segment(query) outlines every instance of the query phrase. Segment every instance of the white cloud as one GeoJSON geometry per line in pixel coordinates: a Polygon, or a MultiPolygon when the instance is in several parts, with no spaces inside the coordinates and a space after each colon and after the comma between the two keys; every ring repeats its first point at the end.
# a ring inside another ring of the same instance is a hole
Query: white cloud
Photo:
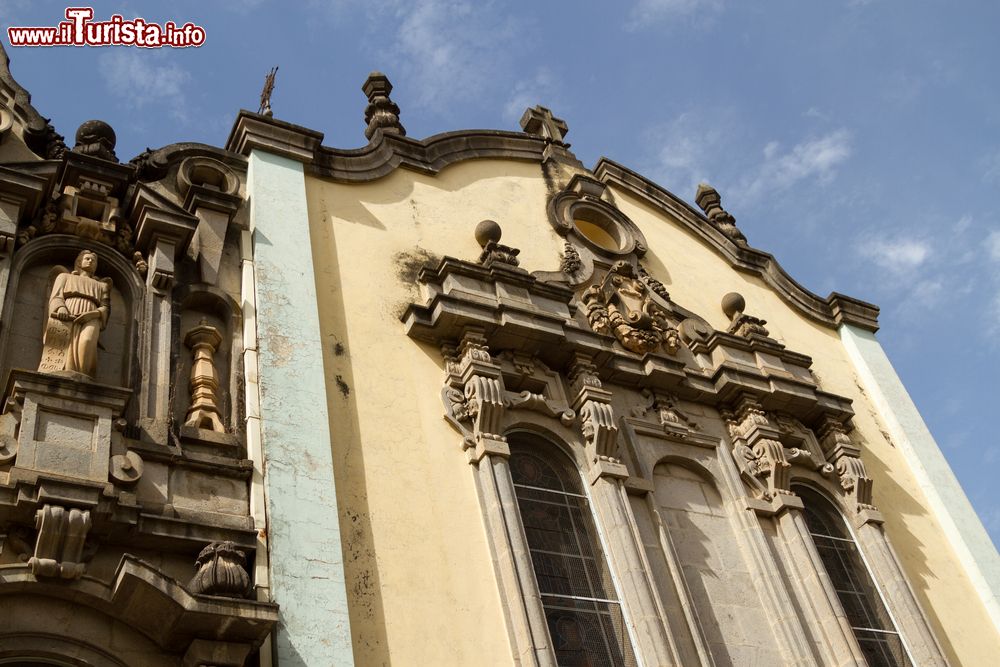
{"type": "Polygon", "coordinates": [[[986,240],[986,247],[990,257],[992,260],[1000,262],[1000,231],[994,229],[988,236],[986,240]]]}
{"type": "Polygon", "coordinates": [[[969,215],[964,215],[958,220],[957,220],[953,227],[956,234],[961,234],[967,231],[972,226],[973,218],[969,215]]]}
{"type": "Polygon", "coordinates": [[[188,97],[186,88],[191,78],[191,74],[175,63],[157,65],[155,60],[162,60],[164,53],[135,49],[115,49],[100,56],[100,71],[107,89],[132,108],[141,109],[151,104],[165,105],[176,118],[184,119],[184,100],[188,97]]]}
{"type": "Polygon", "coordinates": [[[913,272],[930,258],[932,252],[930,244],[921,240],[902,238],[893,239],[885,238],[867,240],[862,243],[859,249],[861,255],[873,261],[879,266],[897,275],[908,274],[913,272]]]}
{"type": "Polygon", "coordinates": [[[639,0],[630,13],[629,20],[625,27],[632,29],[639,29],[651,23],[656,23],[673,19],[693,19],[697,22],[708,22],[724,8],[723,0],[639,0]]]}
{"type": "Polygon", "coordinates": [[[440,111],[457,98],[468,99],[475,96],[491,85],[503,86],[497,81],[507,77],[511,64],[512,53],[519,48],[517,22],[508,11],[501,11],[492,3],[475,3],[459,0],[432,0],[413,6],[400,6],[394,13],[400,21],[396,36],[397,55],[405,77],[419,104],[440,111]]]}
{"type": "Polygon", "coordinates": [[[504,107],[504,117],[516,124],[525,110],[538,104],[551,108],[557,108],[561,106],[552,99],[556,81],[551,71],[546,67],[540,67],[534,76],[528,79],[519,81],[515,84],[504,107]]]}
{"type": "Polygon", "coordinates": [[[649,131],[647,140],[650,145],[658,146],[655,165],[651,167],[653,177],[670,190],[692,200],[698,184],[702,182],[713,183],[715,175],[708,162],[722,154],[725,148],[723,139],[728,122],[719,118],[710,118],[705,114],[693,110],[679,115],[666,125],[659,126],[649,131]]]}
{"type": "Polygon", "coordinates": [[[780,143],[772,141],[765,145],[763,152],[763,161],[756,170],[752,170],[751,175],[738,185],[735,194],[742,199],[753,200],[766,193],[771,194],[785,190],[805,179],[817,178],[822,182],[828,182],[834,178],[836,167],[850,157],[852,152],[850,131],[842,128],[819,138],[806,140],[797,144],[787,151],[782,153],[780,143]]]}

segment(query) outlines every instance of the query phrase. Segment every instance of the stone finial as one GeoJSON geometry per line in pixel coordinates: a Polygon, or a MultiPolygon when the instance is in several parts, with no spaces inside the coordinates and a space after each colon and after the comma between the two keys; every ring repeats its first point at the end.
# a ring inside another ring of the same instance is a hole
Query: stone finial
{"type": "Polygon", "coordinates": [[[106,122],[99,120],[88,120],[81,124],[76,133],[76,143],[72,150],[72,152],[98,157],[118,163],[114,150],[116,143],[116,135],[112,127],[106,122]]]}
{"type": "Polygon", "coordinates": [[[189,587],[192,592],[199,594],[229,597],[245,597],[250,589],[250,577],[245,569],[246,558],[233,542],[214,542],[203,549],[197,558],[196,563],[199,569],[190,582],[189,587]]]}
{"type": "Polygon", "coordinates": [[[694,201],[704,212],[709,221],[721,232],[738,245],[748,246],[746,238],[736,226],[734,217],[721,206],[721,197],[717,190],[707,184],[703,183],[698,186],[694,201]]]}
{"type": "Polygon", "coordinates": [[[374,71],[369,75],[362,88],[369,101],[365,111],[365,121],[367,125],[365,132],[366,139],[371,140],[376,130],[381,129],[383,133],[405,136],[406,132],[400,121],[399,115],[400,109],[389,97],[393,86],[382,72],[374,71]]]}
{"type": "Polygon", "coordinates": [[[220,332],[203,320],[200,324],[189,331],[184,338],[185,345],[193,351],[194,357],[191,370],[190,382],[191,404],[187,412],[185,426],[221,432],[225,432],[225,427],[220,418],[216,395],[219,385],[218,376],[214,362],[214,355],[222,341],[220,332]]]}
{"type": "Polygon", "coordinates": [[[767,321],[745,314],[746,303],[744,298],[740,293],[732,292],[727,294],[722,298],[721,306],[724,313],[731,321],[727,332],[750,339],[751,335],[769,336],[769,332],[765,327],[767,321]]]}
{"type": "Polygon", "coordinates": [[[499,243],[502,233],[499,224],[491,220],[482,220],[475,229],[475,238],[483,249],[479,259],[479,263],[488,266],[495,263],[500,263],[516,267],[520,264],[517,259],[520,250],[499,243]]]}
{"type": "Polygon", "coordinates": [[[554,117],[550,109],[537,105],[535,107],[526,109],[520,120],[520,125],[525,133],[541,137],[559,144],[565,144],[564,139],[568,131],[568,126],[564,120],[554,117]]]}

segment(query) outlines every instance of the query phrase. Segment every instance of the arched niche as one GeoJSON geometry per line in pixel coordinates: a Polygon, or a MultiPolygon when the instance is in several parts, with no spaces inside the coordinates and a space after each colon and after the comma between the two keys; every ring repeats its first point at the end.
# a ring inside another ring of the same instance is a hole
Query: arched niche
{"type": "MultiPolygon", "coordinates": [[[[705,639],[716,665],[782,664],[782,658],[762,602],[753,585],[750,567],[730,511],[732,505],[726,503],[717,483],[709,471],[694,461],[671,457],[659,460],[653,470],[653,501],[669,543],[673,548],[705,639]],[[748,633],[746,628],[755,628],[756,632],[748,633]]],[[[664,570],[655,567],[658,587],[664,591],[673,585],[664,578],[664,570]]]]}
{"type": "Polygon", "coordinates": [[[42,341],[48,318],[48,307],[54,266],[62,266],[71,270],[79,253],[84,250],[93,251],[98,257],[97,278],[110,278],[112,282],[110,311],[107,325],[101,333],[95,382],[116,386],[135,387],[140,376],[138,360],[139,338],[145,334],[140,325],[145,285],[133,265],[110,247],[69,235],[50,235],[32,241],[19,250],[14,257],[0,325],[3,377],[13,368],[34,370],[38,367],[42,351],[42,341]]]}
{"type": "Polygon", "coordinates": [[[238,304],[225,292],[213,286],[201,284],[179,286],[174,290],[175,311],[173,336],[177,344],[174,348],[174,376],[171,380],[172,388],[172,415],[178,424],[185,424],[188,410],[191,404],[190,378],[193,361],[193,351],[185,342],[189,333],[197,327],[208,325],[217,330],[221,340],[213,356],[213,361],[219,386],[216,397],[219,415],[226,432],[231,432],[238,429],[237,417],[240,413],[237,366],[242,350],[242,312],[238,304]]]}

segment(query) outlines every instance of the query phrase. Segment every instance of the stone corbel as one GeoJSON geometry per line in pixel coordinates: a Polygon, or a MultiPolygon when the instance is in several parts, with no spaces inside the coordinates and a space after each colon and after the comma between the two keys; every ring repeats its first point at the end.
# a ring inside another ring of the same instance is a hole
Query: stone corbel
{"type": "Polygon", "coordinates": [[[505,408],[505,394],[501,368],[491,357],[482,329],[468,328],[457,348],[445,351],[448,378],[446,382],[445,397],[451,416],[463,426],[467,423],[471,433],[467,433],[465,445],[470,457],[470,462],[477,463],[487,454],[509,455],[506,437],[501,434],[503,412],[505,408]]]}
{"type": "Polygon", "coordinates": [[[618,458],[618,433],[617,420],[611,403],[612,395],[610,391],[604,389],[598,375],[596,367],[589,356],[577,353],[570,367],[568,379],[570,385],[571,395],[575,397],[571,406],[577,415],[585,445],[587,459],[592,465],[589,476],[592,483],[599,477],[606,476],[624,479],[628,477],[628,471],[618,458]]]}
{"type": "Polygon", "coordinates": [[[173,284],[176,259],[179,255],[187,250],[199,219],[182,211],[169,210],[144,190],[140,190],[132,209],[133,224],[136,230],[136,246],[148,254],[147,283],[154,288],[161,290],[168,290],[173,284]]]}
{"type": "Polygon", "coordinates": [[[733,455],[743,478],[754,490],[760,499],[771,502],[796,495],[790,490],[790,464],[787,459],[785,449],[780,440],[780,432],[771,422],[759,403],[752,397],[745,395],[737,403],[734,410],[724,414],[733,444],[733,455]]]}
{"type": "Polygon", "coordinates": [[[38,533],[34,554],[28,562],[33,574],[40,576],[73,579],[79,578],[85,570],[82,556],[86,538],[91,526],[90,511],[73,508],[69,509],[56,505],[46,504],[36,512],[36,526],[38,533]]]}
{"type": "Polygon", "coordinates": [[[827,415],[823,420],[817,430],[817,435],[826,457],[834,467],[840,479],[841,486],[849,498],[854,512],[861,514],[870,514],[878,512],[872,503],[872,480],[868,475],[860,456],[861,450],[850,438],[844,423],[827,415]]]}

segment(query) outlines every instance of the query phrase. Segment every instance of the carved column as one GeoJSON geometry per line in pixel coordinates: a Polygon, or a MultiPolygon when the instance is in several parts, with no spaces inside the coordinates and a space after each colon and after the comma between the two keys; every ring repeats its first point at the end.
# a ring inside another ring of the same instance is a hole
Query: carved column
{"type": "MultiPolygon", "coordinates": [[[[47,179],[23,173],[0,166],[0,307],[4,305],[12,258],[20,221],[32,217],[49,189],[47,179]]],[[[0,126],[4,122],[0,118],[0,126]]]]}
{"type": "Polygon", "coordinates": [[[866,521],[855,529],[856,538],[875,579],[879,584],[883,597],[892,614],[898,629],[906,644],[915,665],[936,667],[946,667],[947,663],[940,646],[934,636],[899,563],[898,558],[885,533],[880,522],[866,521]]]}
{"type": "MultiPolygon", "coordinates": [[[[742,544],[752,578],[751,582],[764,606],[765,611],[773,629],[781,651],[790,666],[811,666],[819,664],[813,654],[805,627],[805,622],[797,617],[789,584],[775,557],[781,557],[774,553],[761,527],[761,520],[753,506],[741,510],[735,509],[731,514],[734,532],[742,544]]],[[[725,485],[731,496],[738,498],[745,493],[745,486],[741,478],[741,474],[731,457],[723,451],[719,457],[725,485]]]]}
{"type": "Polygon", "coordinates": [[[194,221],[161,211],[145,203],[136,205],[137,246],[148,253],[147,286],[143,313],[148,329],[141,350],[143,381],[140,386],[139,417],[141,425],[156,442],[166,442],[170,417],[169,394],[172,372],[170,355],[173,311],[171,293],[173,288],[175,264],[178,253],[185,249],[194,231],[194,221]]]}
{"type": "Polygon", "coordinates": [[[850,624],[836,600],[837,595],[835,591],[811,536],[801,509],[793,509],[775,518],[778,528],[777,544],[802,614],[801,622],[821,651],[822,664],[835,665],[864,665],[865,661],[850,624]]]}
{"type": "Polygon", "coordinates": [[[20,202],[0,196],[0,307],[4,303],[6,291],[9,280],[10,268],[17,226],[21,208],[20,202]]]}
{"type": "Polygon", "coordinates": [[[523,666],[556,667],[555,655],[549,644],[547,625],[538,590],[526,537],[518,514],[515,492],[508,461],[510,453],[506,438],[500,433],[502,426],[504,388],[501,367],[493,361],[481,330],[467,329],[458,347],[445,350],[448,373],[446,396],[451,406],[451,417],[469,425],[470,436],[464,444],[471,463],[475,466],[477,488],[485,520],[516,663],[523,666]]]}
{"type": "Polygon", "coordinates": [[[623,482],[629,477],[628,469],[618,459],[618,429],[609,391],[603,388],[595,367],[587,355],[577,354],[571,366],[569,375],[571,394],[576,396],[572,406],[580,416],[580,425],[585,444],[587,460],[590,466],[587,476],[591,486],[590,494],[612,570],[617,573],[622,605],[634,628],[635,649],[646,665],[681,665],[679,651],[665,623],[662,604],[659,600],[643,553],[644,549],[623,482]]]}

